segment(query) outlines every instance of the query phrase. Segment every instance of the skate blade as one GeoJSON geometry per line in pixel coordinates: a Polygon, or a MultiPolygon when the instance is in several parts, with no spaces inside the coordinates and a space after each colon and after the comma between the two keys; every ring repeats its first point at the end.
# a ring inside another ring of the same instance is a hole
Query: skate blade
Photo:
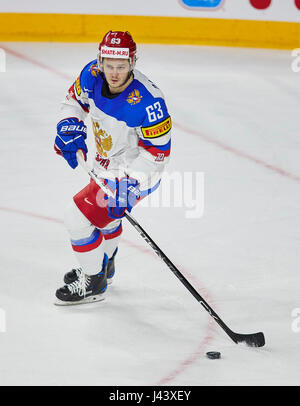
{"type": "Polygon", "coordinates": [[[68,306],[79,305],[84,304],[97,302],[102,301],[106,298],[105,297],[103,294],[98,295],[90,296],[79,301],[63,301],[57,298],[54,304],[58,306],[68,306]]]}

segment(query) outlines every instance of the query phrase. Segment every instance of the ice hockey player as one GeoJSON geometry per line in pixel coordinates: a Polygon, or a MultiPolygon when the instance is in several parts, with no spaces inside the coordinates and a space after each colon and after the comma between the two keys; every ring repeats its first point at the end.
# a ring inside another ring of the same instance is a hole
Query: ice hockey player
{"type": "Polygon", "coordinates": [[[62,156],[74,170],[78,165],[76,154],[80,149],[86,161],[88,150],[86,143],[87,131],[85,120],[90,114],[95,140],[95,156],[93,160],[93,168],[97,175],[104,179],[107,185],[114,193],[114,198],[107,196],[93,180],[74,196],[65,213],[65,224],[69,233],[72,247],[79,266],[64,275],[64,286],[56,291],[57,304],[65,305],[85,303],[102,300],[105,292],[115,273],[115,260],[122,231],[122,219],[126,210],[130,212],[137,202],[158,188],[165,165],[169,160],[171,140],[171,119],[166,106],[163,94],[155,84],[139,71],[135,69],[136,59],[136,45],[130,33],[119,31],[109,31],[104,37],[100,45],[97,59],[87,64],[69,90],[61,108],[54,149],[57,153],[62,156]]]}

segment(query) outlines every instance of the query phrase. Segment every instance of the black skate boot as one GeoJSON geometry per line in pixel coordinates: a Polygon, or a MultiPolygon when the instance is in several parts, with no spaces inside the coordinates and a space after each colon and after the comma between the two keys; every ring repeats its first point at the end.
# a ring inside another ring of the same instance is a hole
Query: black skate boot
{"type": "MultiPolygon", "coordinates": [[[[73,269],[65,274],[64,277],[64,282],[65,284],[69,284],[74,282],[78,279],[82,272],[83,272],[81,268],[76,268],[78,269],[73,269]]],[[[106,266],[107,269],[108,258],[106,254],[104,254],[104,256],[101,269],[102,269],[102,272],[106,266]]]]}
{"type": "Polygon", "coordinates": [[[115,273],[115,268],[114,259],[117,253],[118,249],[117,247],[114,252],[112,257],[108,260],[107,273],[107,283],[110,284],[112,283],[112,279],[115,273]]]}
{"type": "Polygon", "coordinates": [[[64,282],[65,284],[69,284],[75,282],[79,277],[82,272],[83,272],[81,268],[76,268],[78,269],[73,269],[65,274],[64,277],[64,282]]]}
{"type": "MultiPolygon", "coordinates": [[[[102,270],[108,261],[107,268],[107,284],[111,284],[112,283],[112,279],[115,273],[115,268],[114,259],[117,253],[118,249],[117,247],[114,252],[112,257],[109,259],[107,259],[107,255],[105,253],[102,265],[102,270]]],[[[69,284],[75,282],[78,278],[82,271],[81,268],[77,268],[79,269],[73,269],[69,272],[64,275],[64,282],[65,284],[69,284]]]]}
{"type": "Polygon", "coordinates": [[[56,291],[57,302],[54,304],[61,305],[69,305],[89,303],[104,300],[104,295],[103,295],[107,288],[107,265],[106,263],[101,272],[95,275],[87,275],[80,269],[76,270],[77,278],[74,282],[67,284],[56,291]]]}

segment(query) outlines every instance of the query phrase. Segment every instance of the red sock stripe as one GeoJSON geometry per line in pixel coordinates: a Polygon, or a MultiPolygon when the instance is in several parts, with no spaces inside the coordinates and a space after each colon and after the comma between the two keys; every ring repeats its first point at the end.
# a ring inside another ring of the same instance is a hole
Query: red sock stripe
{"type": "Polygon", "coordinates": [[[101,243],[103,239],[103,236],[101,232],[99,235],[99,238],[94,242],[90,244],[79,246],[81,245],[75,246],[77,245],[72,245],[73,250],[77,252],[88,252],[93,250],[97,248],[101,243]]]}
{"type": "Polygon", "coordinates": [[[117,237],[120,235],[121,235],[122,231],[122,223],[120,227],[116,232],[109,234],[104,234],[104,238],[105,240],[109,240],[117,237]]]}

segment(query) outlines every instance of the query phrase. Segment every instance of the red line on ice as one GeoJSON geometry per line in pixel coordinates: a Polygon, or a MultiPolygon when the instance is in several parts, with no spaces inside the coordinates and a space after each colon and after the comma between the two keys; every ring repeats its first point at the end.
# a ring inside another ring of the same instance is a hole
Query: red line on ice
{"type": "MultiPolygon", "coordinates": [[[[205,335],[197,348],[193,353],[180,363],[178,367],[174,369],[156,383],[157,387],[166,384],[167,384],[176,378],[186,370],[187,368],[196,363],[199,358],[202,357],[208,344],[213,340],[216,327],[215,321],[209,316],[208,323],[205,329],[205,335]]],[[[182,272],[193,285],[198,292],[204,297],[206,301],[212,305],[213,301],[208,291],[204,288],[199,286],[199,285],[193,276],[186,273],[187,272],[182,272]]],[[[199,381],[199,386],[201,383],[199,381]]]]}
{"type": "Polygon", "coordinates": [[[34,213],[21,210],[17,209],[10,208],[6,207],[0,207],[0,210],[3,211],[19,214],[31,217],[37,218],[62,224],[63,222],[62,220],[52,217],[42,215],[34,213]]]}
{"type": "Polygon", "coordinates": [[[65,79],[70,79],[70,76],[53,68],[34,59],[14,50],[2,45],[0,45],[0,48],[4,50],[7,53],[32,64],[57,75],[65,79]]]}
{"type": "Polygon", "coordinates": [[[286,171],[282,169],[250,155],[246,153],[224,143],[210,136],[207,136],[198,131],[193,130],[184,126],[177,122],[173,122],[174,126],[183,131],[192,135],[200,137],[205,141],[209,143],[217,146],[220,148],[230,152],[237,156],[244,158],[252,162],[283,176],[292,179],[292,180],[300,182],[300,177],[286,171]]]}

